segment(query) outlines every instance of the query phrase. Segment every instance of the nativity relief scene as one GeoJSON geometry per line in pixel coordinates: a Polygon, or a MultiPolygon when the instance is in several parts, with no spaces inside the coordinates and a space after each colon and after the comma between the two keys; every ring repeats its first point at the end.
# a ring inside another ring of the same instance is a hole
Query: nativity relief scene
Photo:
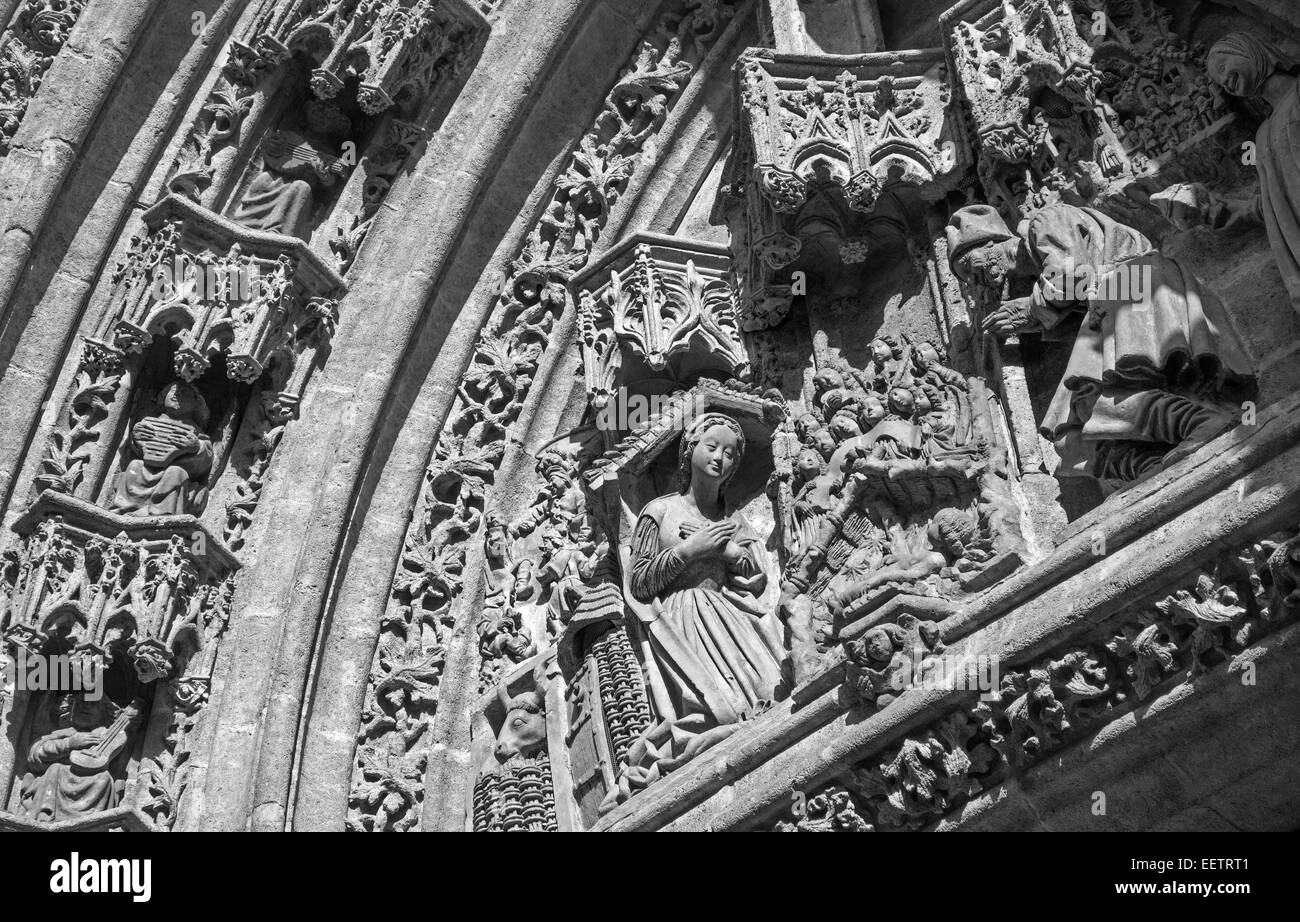
{"type": "Polygon", "coordinates": [[[573,45],[511,56],[544,14],[514,0],[247,0],[140,188],[154,192],[121,222],[48,381],[49,409],[14,422],[32,435],[7,463],[0,622],[6,669],[68,665],[101,692],[8,684],[0,698],[0,829],[482,831],[1120,829],[1054,792],[1103,781],[1129,809],[1123,828],[1197,828],[1197,810],[1228,811],[1236,828],[1300,829],[1283,781],[1250,812],[1234,806],[1248,773],[1284,778],[1282,745],[1242,744],[1221,728],[1252,719],[1294,726],[1300,556],[1300,13],[1271,0],[665,0],[625,18],[618,61],[595,61],[578,12],[573,45]],[[1224,678],[1257,656],[1277,663],[1245,698],[1224,678]],[[1180,788],[1161,800],[1143,794],[1161,759],[1179,767],[1180,788]],[[1121,722],[1148,706],[1172,727],[1158,742],[1121,722]],[[1192,747],[1192,692],[1217,728],[1192,747]],[[1198,759],[1241,767],[1205,783],[1198,759]],[[512,71],[537,77],[519,103],[512,71]]]}

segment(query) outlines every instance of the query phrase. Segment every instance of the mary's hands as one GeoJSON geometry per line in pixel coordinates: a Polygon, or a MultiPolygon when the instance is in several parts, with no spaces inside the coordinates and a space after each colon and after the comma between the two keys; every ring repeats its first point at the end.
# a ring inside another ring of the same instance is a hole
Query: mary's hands
{"type": "Polygon", "coordinates": [[[736,524],[728,519],[693,527],[683,526],[683,532],[687,534],[686,538],[678,547],[678,552],[686,561],[691,561],[723,556],[737,529],[736,524]]]}

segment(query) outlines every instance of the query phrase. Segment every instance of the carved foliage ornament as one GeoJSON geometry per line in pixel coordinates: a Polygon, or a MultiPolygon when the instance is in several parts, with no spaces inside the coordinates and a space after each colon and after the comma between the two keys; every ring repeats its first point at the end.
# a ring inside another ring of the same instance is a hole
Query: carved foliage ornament
{"type": "MultiPolygon", "coordinates": [[[[372,685],[393,669],[394,651],[405,643],[439,645],[454,623],[450,605],[462,586],[467,540],[480,532],[486,494],[505,450],[507,433],[517,418],[554,324],[569,301],[565,285],[583,264],[632,172],[636,157],[664,122],[672,102],[735,11],[732,2],[689,4],[667,11],[654,38],[645,42],[611,91],[592,129],[584,136],[521,253],[512,265],[499,306],[482,334],[446,428],[440,438],[419,513],[408,535],[403,570],[394,586],[394,606],[400,615],[387,617],[372,672],[372,685]],[[457,534],[450,540],[441,528],[457,534]]],[[[397,760],[422,759],[420,739],[433,715],[433,708],[403,702],[388,708],[369,707],[364,718],[348,828],[372,828],[389,823],[392,815],[370,780],[381,772],[366,761],[368,751],[398,752],[397,760]]],[[[406,797],[393,769],[386,769],[389,789],[399,799],[406,797]]],[[[418,810],[402,807],[407,829],[418,820],[418,810]]],[[[419,785],[411,794],[413,804],[423,796],[419,785]]]]}

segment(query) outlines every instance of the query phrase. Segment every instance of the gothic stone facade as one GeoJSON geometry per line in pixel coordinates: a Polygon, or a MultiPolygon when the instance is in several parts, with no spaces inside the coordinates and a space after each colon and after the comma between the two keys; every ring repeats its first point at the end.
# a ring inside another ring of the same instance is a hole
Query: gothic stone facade
{"type": "Polygon", "coordinates": [[[1300,814],[1300,10],[1285,0],[313,0],[2,0],[0,95],[0,829],[471,831],[1298,829],[1300,814]]]}

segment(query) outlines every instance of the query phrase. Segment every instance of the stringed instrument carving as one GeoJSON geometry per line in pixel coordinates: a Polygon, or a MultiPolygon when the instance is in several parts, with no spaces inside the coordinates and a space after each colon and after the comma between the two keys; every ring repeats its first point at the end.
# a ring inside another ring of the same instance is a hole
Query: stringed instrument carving
{"type": "Polygon", "coordinates": [[[106,730],[102,739],[93,746],[86,749],[72,751],[69,756],[70,764],[85,773],[103,772],[127,743],[129,726],[138,714],[133,706],[127,706],[106,730]]]}
{"type": "Polygon", "coordinates": [[[321,151],[302,135],[292,131],[279,130],[269,133],[262,145],[263,162],[267,168],[286,177],[331,185],[347,176],[347,168],[340,158],[321,151]]]}

